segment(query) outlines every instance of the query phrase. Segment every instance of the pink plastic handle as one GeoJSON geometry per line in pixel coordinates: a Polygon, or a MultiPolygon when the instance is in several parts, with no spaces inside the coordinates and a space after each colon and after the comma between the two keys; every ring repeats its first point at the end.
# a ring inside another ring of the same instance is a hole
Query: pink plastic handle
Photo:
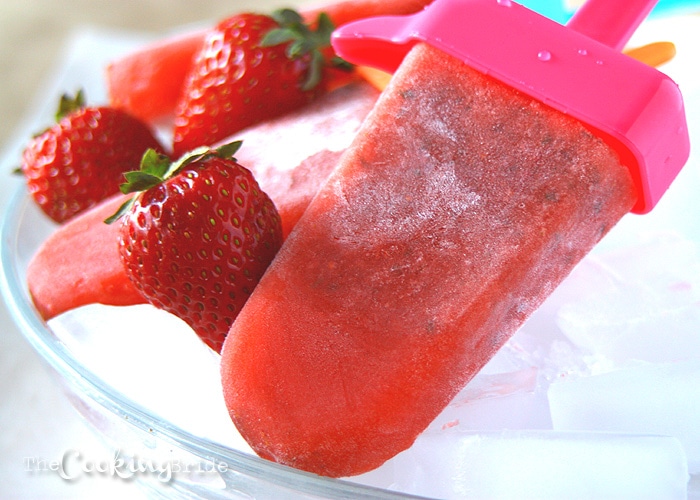
{"type": "Polygon", "coordinates": [[[632,211],[644,214],[654,207],[686,162],[690,147],[682,97],[677,85],[665,74],[618,52],[654,5],[655,0],[589,0],[566,28],[510,0],[437,0],[424,10],[414,15],[369,18],[342,26],[333,34],[332,42],[337,54],[349,61],[393,72],[413,45],[419,42],[426,42],[460,59],[475,69],[488,74],[510,86],[578,119],[614,147],[633,175],[638,192],[638,201],[632,211]]]}
{"type": "Polygon", "coordinates": [[[569,21],[567,27],[602,43],[618,51],[622,50],[633,34],[636,29],[652,10],[658,0],[628,0],[622,1],[600,0],[589,0],[580,7],[569,21]]]}

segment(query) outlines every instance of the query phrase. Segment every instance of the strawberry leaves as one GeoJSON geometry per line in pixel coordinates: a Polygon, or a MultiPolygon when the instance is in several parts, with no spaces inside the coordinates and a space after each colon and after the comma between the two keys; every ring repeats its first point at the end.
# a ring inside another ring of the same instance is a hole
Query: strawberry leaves
{"type": "MultiPolygon", "coordinates": [[[[279,24],[279,28],[272,29],[261,39],[260,46],[269,47],[284,44],[288,44],[285,48],[285,52],[288,58],[292,60],[309,54],[311,61],[307,75],[302,85],[302,90],[307,91],[312,89],[319,84],[323,76],[323,71],[326,61],[323,51],[331,46],[330,38],[335,27],[327,14],[323,13],[319,14],[316,23],[316,27],[313,31],[304,21],[299,13],[291,9],[279,9],[270,15],[279,24]]],[[[350,67],[349,64],[336,56],[331,59],[331,65],[338,67],[350,67]]]]}
{"type": "Polygon", "coordinates": [[[124,175],[126,182],[120,185],[121,192],[125,194],[143,191],[155,186],[162,182],[166,179],[166,175],[172,163],[166,155],[157,153],[155,150],[149,149],[144,155],[141,162],[141,170],[126,172],[124,175]]]}
{"type": "MultiPolygon", "coordinates": [[[[148,190],[164,182],[177,174],[184,168],[195,162],[200,162],[210,157],[235,160],[234,156],[241,146],[243,141],[234,141],[222,145],[214,149],[206,147],[198,148],[184,155],[174,162],[167,156],[152,149],[147,150],[142,157],[139,170],[131,171],[124,173],[125,182],[120,185],[120,190],[123,194],[138,193],[148,190]]],[[[110,224],[122,217],[134,205],[135,197],[132,197],[121,205],[117,212],[105,220],[105,223],[110,224]]]]}
{"type": "Polygon", "coordinates": [[[86,106],[86,98],[83,89],[79,89],[74,96],[68,94],[64,94],[60,97],[58,108],[55,114],[56,123],[57,122],[64,117],[78,111],[86,106]]]}

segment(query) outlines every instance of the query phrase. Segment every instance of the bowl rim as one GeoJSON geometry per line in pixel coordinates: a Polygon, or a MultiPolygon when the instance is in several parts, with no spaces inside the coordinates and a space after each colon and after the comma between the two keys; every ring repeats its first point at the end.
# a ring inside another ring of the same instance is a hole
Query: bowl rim
{"type": "Polygon", "coordinates": [[[227,469],[286,488],[290,488],[300,493],[319,495],[329,498],[359,498],[378,499],[425,498],[352,482],[342,479],[329,478],[275,463],[192,434],[178,426],[167,423],[111,387],[80,364],[67,347],[54,336],[33,305],[24,278],[24,272],[18,259],[18,236],[27,211],[32,210],[38,211],[27,191],[25,186],[18,186],[12,195],[0,222],[0,290],[11,316],[20,331],[46,364],[73,387],[77,387],[84,395],[107,411],[141,430],[165,440],[202,459],[215,463],[226,464],[227,469]]]}

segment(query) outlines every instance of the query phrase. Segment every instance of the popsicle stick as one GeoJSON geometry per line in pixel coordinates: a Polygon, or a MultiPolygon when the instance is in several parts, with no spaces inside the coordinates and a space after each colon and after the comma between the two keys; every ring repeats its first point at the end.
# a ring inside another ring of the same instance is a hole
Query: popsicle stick
{"type": "Polygon", "coordinates": [[[629,56],[652,67],[657,67],[670,61],[676,55],[676,47],[672,42],[664,41],[660,41],[638,47],[625,50],[624,53],[629,56]]]}
{"type": "Polygon", "coordinates": [[[618,51],[622,50],[637,28],[653,8],[658,0],[589,0],[579,8],[568,23],[567,27],[598,41],[618,51]]]}

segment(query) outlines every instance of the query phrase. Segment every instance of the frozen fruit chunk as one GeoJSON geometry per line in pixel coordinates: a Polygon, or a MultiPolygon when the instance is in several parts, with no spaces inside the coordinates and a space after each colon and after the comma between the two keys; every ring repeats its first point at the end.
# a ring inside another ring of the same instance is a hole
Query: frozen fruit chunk
{"type": "Polygon", "coordinates": [[[47,320],[63,312],[86,304],[99,303],[110,305],[129,305],[145,303],[144,299],[126,275],[119,256],[118,247],[119,224],[104,224],[105,219],[114,214],[126,198],[121,194],[110,198],[64,225],[46,239],[28,265],[27,274],[28,287],[35,306],[42,317],[47,320]]]}
{"type": "Polygon", "coordinates": [[[609,147],[578,122],[421,43],[410,52],[334,172],[304,214],[233,325],[222,352],[222,378],[228,411],[242,435],[262,457],[328,476],[348,476],[371,470],[407,447],[606,232],[635,204],[631,175],[609,147]]]}

